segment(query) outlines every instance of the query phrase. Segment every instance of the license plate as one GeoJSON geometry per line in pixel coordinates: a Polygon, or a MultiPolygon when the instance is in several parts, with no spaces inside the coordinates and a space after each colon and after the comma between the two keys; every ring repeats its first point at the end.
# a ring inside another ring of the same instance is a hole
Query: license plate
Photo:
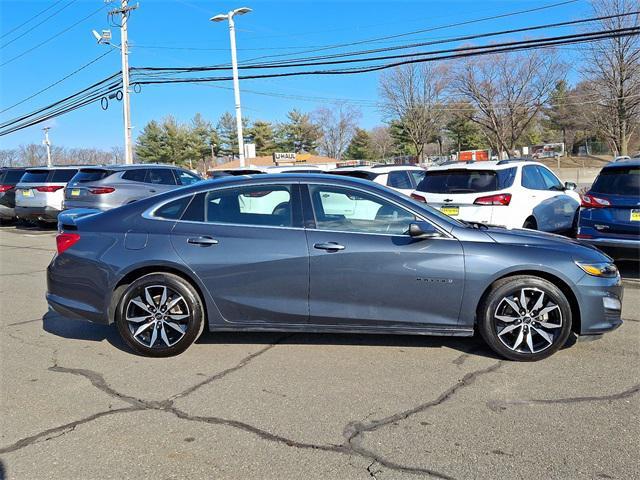
{"type": "Polygon", "coordinates": [[[440,211],[445,214],[451,216],[455,216],[459,215],[459,207],[455,206],[447,206],[445,207],[441,207],[440,211]]]}
{"type": "Polygon", "coordinates": [[[32,197],[33,195],[33,194],[32,190],[28,189],[30,190],[22,190],[22,195],[25,197],[32,197]]]}
{"type": "Polygon", "coordinates": [[[632,209],[630,215],[630,221],[640,221],[640,209],[632,209]]]}
{"type": "Polygon", "coordinates": [[[72,189],[71,192],[71,196],[80,196],[81,192],[81,190],[79,189],[72,189]]]}

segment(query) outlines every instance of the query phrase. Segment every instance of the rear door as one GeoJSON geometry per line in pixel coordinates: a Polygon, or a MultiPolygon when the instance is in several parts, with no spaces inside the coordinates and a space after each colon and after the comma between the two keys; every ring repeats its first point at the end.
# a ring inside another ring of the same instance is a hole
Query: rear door
{"type": "Polygon", "coordinates": [[[284,183],[280,184],[249,185],[220,188],[196,195],[182,217],[175,225],[170,238],[174,248],[187,265],[196,273],[211,295],[224,322],[255,327],[283,324],[305,325],[308,319],[309,259],[305,232],[302,226],[301,211],[297,184],[284,183]]]}
{"type": "Polygon", "coordinates": [[[406,195],[410,195],[415,188],[413,184],[408,171],[404,170],[396,170],[388,173],[387,178],[387,186],[396,190],[406,195]]]}
{"type": "Polygon", "coordinates": [[[145,182],[147,185],[149,194],[153,195],[165,192],[176,188],[176,179],[171,168],[148,168],[145,182]]]}
{"type": "Polygon", "coordinates": [[[418,241],[413,239],[405,233],[416,218],[412,212],[380,196],[357,188],[309,183],[301,188],[309,200],[305,212],[307,224],[307,239],[310,257],[309,308],[311,324],[322,326],[351,327],[396,327],[453,326],[457,324],[463,290],[464,268],[462,247],[457,240],[445,237],[418,241]]]}

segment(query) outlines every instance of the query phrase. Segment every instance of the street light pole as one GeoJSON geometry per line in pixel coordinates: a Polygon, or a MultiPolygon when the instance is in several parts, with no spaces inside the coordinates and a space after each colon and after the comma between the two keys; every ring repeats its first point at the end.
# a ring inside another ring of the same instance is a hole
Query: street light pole
{"type": "Polygon", "coordinates": [[[47,167],[51,167],[52,166],[51,153],[51,145],[48,134],[50,127],[45,127],[41,130],[43,130],[45,138],[43,142],[43,143],[46,147],[47,153],[47,167]]]}
{"type": "Polygon", "coordinates": [[[239,165],[242,169],[245,165],[244,145],[240,93],[238,73],[236,47],[234,16],[251,12],[251,8],[244,7],[230,11],[226,15],[222,14],[214,16],[209,20],[217,22],[228,20],[229,24],[231,53],[233,77],[237,134],[239,153],[239,165]]]}

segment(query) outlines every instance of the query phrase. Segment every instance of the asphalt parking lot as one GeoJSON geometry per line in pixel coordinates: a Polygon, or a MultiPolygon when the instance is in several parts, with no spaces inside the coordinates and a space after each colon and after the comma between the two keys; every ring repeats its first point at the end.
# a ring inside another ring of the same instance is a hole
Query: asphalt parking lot
{"type": "Polygon", "coordinates": [[[204,334],[185,354],[175,358],[151,359],[134,355],[120,340],[115,328],[87,324],[48,313],[45,298],[45,270],[55,249],[54,232],[0,227],[1,373],[0,478],[19,479],[321,478],[326,479],[469,478],[640,478],[640,283],[637,266],[625,266],[624,326],[598,341],[573,343],[545,361],[530,365],[497,359],[479,340],[426,337],[355,335],[204,334]]]}

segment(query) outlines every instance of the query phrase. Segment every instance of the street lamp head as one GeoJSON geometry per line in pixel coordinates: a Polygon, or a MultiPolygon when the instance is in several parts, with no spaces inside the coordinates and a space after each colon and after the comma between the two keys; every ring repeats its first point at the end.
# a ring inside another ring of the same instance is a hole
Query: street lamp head
{"type": "Polygon", "coordinates": [[[102,39],[102,36],[96,30],[92,30],[92,34],[96,39],[98,43],[100,43],[102,39]]]}
{"type": "Polygon", "coordinates": [[[235,16],[236,15],[242,15],[248,13],[249,13],[253,10],[250,8],[246,7],[243,7],[236,9],[231,12],[230,13],[235,16]]]}
{"type": "Polygon", "coordinates": [[[226,20],[228,17],[229,16],[224,14],[220,14],[210,18],[210,21],[219,22],[226,20]]]}

